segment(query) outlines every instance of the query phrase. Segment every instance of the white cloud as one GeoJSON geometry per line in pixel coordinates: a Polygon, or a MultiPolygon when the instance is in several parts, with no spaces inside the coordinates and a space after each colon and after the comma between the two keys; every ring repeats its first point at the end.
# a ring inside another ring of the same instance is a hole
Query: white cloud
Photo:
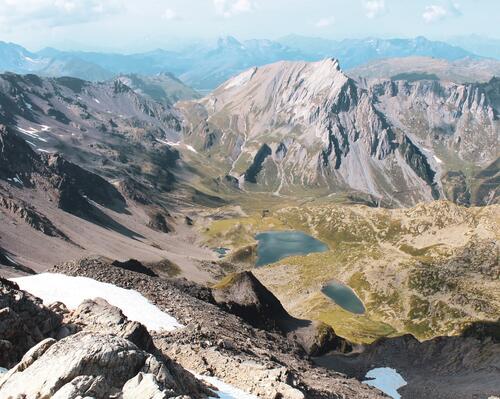
{"type": "Polygon", "coordinates": [[[332,15],[331,17],[328,17],[322,18],[314,25],[319,28],[324,28],[333,25],[335,21],[335,19],[332,15]]]}
{"type": "Polygon", "coordinates": [[[163,14],[163,19],[171,21],[174,20],[179,20],[180,18],[178,14],[172,9],[169,8],[165,10],[163,14]]]}
{"type": "Polygon", "coordinates": [[[428,5],[430,6],[426,6],[425,10],[422,16],[425,22],[430,23],[440,20],[444,19],[447,15],[448,14],[447,10],[443,7],[439,5],[428,5]]]}
{"type": "Polygon", "coordinates": [[[235,15],[252,11],[256,8],[255,0],[213,0],[215,8],[217,14],[221,15],[227,18],[231,17],[235,15]]]}
{"type": "Polygon", "coordinates": [[[440,5],[432,5],[426,6],[424,11],[422,17],[426,23],[431,23],[439,21],[449,17],[457,17],[463,15],[459,4],[457,3],[452,3],[447,7],[440,5]]]}
{"type": "Polygon", "coordinates": [[[58,26],[78,24],[97,20],[114,13],[121,12],[124,8],[122,0],[108,0],[104,1],[98,0],[0,0],[0,24],[4,25],[8,28],[14,24],[26,24],[40,26],[58,26]]]}
{"type": "Polygon", "coordinates": [[[367,18],[374,18],[384,13],[385,11],[385,0],[364,0],[364,6],[367,18]]]}

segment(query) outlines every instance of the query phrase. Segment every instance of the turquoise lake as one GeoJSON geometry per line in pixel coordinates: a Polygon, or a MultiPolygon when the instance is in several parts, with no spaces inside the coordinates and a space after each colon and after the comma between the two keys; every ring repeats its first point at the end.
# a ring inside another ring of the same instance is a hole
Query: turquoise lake
{"type": "Polygon", "coordinates": [[[322,288],[322,293],[328,297],[332,300],[338,305],[344,309],[352,313],[357,314],[361,314],[365,313],[365,308],[362,302],[351,288],[347,286],[340,283],[334,282],[330,282],[322,288]]]}
{"type": "Polygon", "coordinates": [[[306,255],[310,253],[320,252],[324,252],[328,250],[328,246],[324,243],[305,233],[298,231],[274,231],[270,232],[264,232],[255,236],[258,241],[256,266],[261,266],[276,262],[287,257],[301,255],[306,255]]]}

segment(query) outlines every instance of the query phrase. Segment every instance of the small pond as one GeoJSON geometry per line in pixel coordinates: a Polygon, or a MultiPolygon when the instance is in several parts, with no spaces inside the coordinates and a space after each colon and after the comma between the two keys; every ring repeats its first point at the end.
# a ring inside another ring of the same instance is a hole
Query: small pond
{"type": "Polygon", "coordinates": [[[316,252],[324,252],[328,250],[328,246],[324,243],[311,236],[299,231],[273,231],[271,232],[264,232],[255,236],[258,241],[256,266],[261,266],[276,262],[282,259],[290,256],[305,255],[316,252]]]}
{"type": "Polygon", "coordinates": [[[330,282],[322,288],[322,293],[328,297],[332,300],[338,305],[344,309],[352,313],[357,314],[362,314],[365,312],[365,308],[362,302],[351,288],[347,286],[340,283],[334,282],[330,282]]]}
{"type": "Polygon", "coordinates": [[[212,248],[213,251],[217,254],[219,258],[223,258],[230,252],[230,248],[218,247],[216,248],[212,248]]]}

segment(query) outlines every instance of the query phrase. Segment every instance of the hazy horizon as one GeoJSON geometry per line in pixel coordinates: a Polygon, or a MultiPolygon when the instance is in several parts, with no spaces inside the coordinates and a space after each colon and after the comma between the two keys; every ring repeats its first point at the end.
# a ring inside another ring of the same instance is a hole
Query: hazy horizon
{"type": "Polygon", "coordinates": [[[146,0],[140,1],[110,0],[103,2],[96,0],[0,0],[0,40],[20,44],[33,52],[49,46],[63,50],[104,51],[127,53],[147,51],[159,48],[174,49],[194,43],[212,41],[221,36],[235,36],[238,40],[257,39],[267,39],[274,40],[291,34],[335,40],[368,38],[409,38],[423,36],[431,40],[449,41],[454,37],[476,35],[496,40],[500,35],[497,17],[500,13],[500,2],[492,0],[415,0],[410,3],[393,0],[313,0],[306,2],[302,0],[194,0],[190,1],[174,0],[146,0]]]}

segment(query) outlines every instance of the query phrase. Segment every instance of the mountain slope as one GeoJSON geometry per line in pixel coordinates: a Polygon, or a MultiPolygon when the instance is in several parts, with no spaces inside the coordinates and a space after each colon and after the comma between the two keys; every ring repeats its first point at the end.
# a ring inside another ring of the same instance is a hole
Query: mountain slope
{"type": "Polygon", "coordinates": [[[122,75],[116,78],[139,94],[140,94],[160,103],[167,105],[172,105],[179,101],[183,101],[197,99],[201,97],[199,93],[189,87],[170,73],[160,73],[160,74],[149,76],[142,76],[134,74],[122,75]]]}
{"type": "Polygon", "coordinates": [[[210,95],[200,101],[179,104],[186,120],[185,140],[219,166],[222,173],[238,179],[240,188],[249,191],[264,191],[282,195],[303,194],[307,191],[319,194],[354,193],[371,196],[374,202],[387,201],[406,205],[444,196],[440,176],[446,165],[436,156],[437,148],[442,146],[450,152],[458,150],[457,167],[466,163],[484,167],[496,159],[494,144],[500,135],[497,114],[497,81],[488,84],[463,86],[450,84],[431,83],[381,82],[365,88],[346,76],[340,69],[337,60],[328,59],[317,63],[283,62],[249,70],[223,84],[210,95]],[[416,124],[422,117],[432,122],[432,127],[416,124]],[[439,134],[440,141],[430,139],[439,134]]]}
{"type": "Polygon", "coordinates": [[[185,217],[172,191],[179,182],[175,176],[182,168],[180,152],[173,147],[180,134],[180,122],[178,114],[171,106],[158,103],[138,94],[118,80],[104,83],[92,83],[72,78],[43,79],[33,75],[0,74],[0,122],[2,126],[0,146],[0,217],[2,223],[0,246],[13,262],[13,271],[32,267],[37,271],[64,260],[96,252],[116,259],[138,257],[151,263],[171,259],[177,272],[187,271],[194,279],[209,280],[209,276],[197,268],[197,259],[211,259],[211,251],[197,248],[183,237],[191,230],[185,224],[185,217]],[[174,230],[183,238],[171,237],[174,230]]]}
{"type": "Polygon", "coordinates": [[[43,69],[49,62],[49,60],[38,56],[37,54],[30,52],[21,46],[13,43],[8,43],[0,41],[0,71],[9,71],[21,73],[27,73],[43,69]]]}

